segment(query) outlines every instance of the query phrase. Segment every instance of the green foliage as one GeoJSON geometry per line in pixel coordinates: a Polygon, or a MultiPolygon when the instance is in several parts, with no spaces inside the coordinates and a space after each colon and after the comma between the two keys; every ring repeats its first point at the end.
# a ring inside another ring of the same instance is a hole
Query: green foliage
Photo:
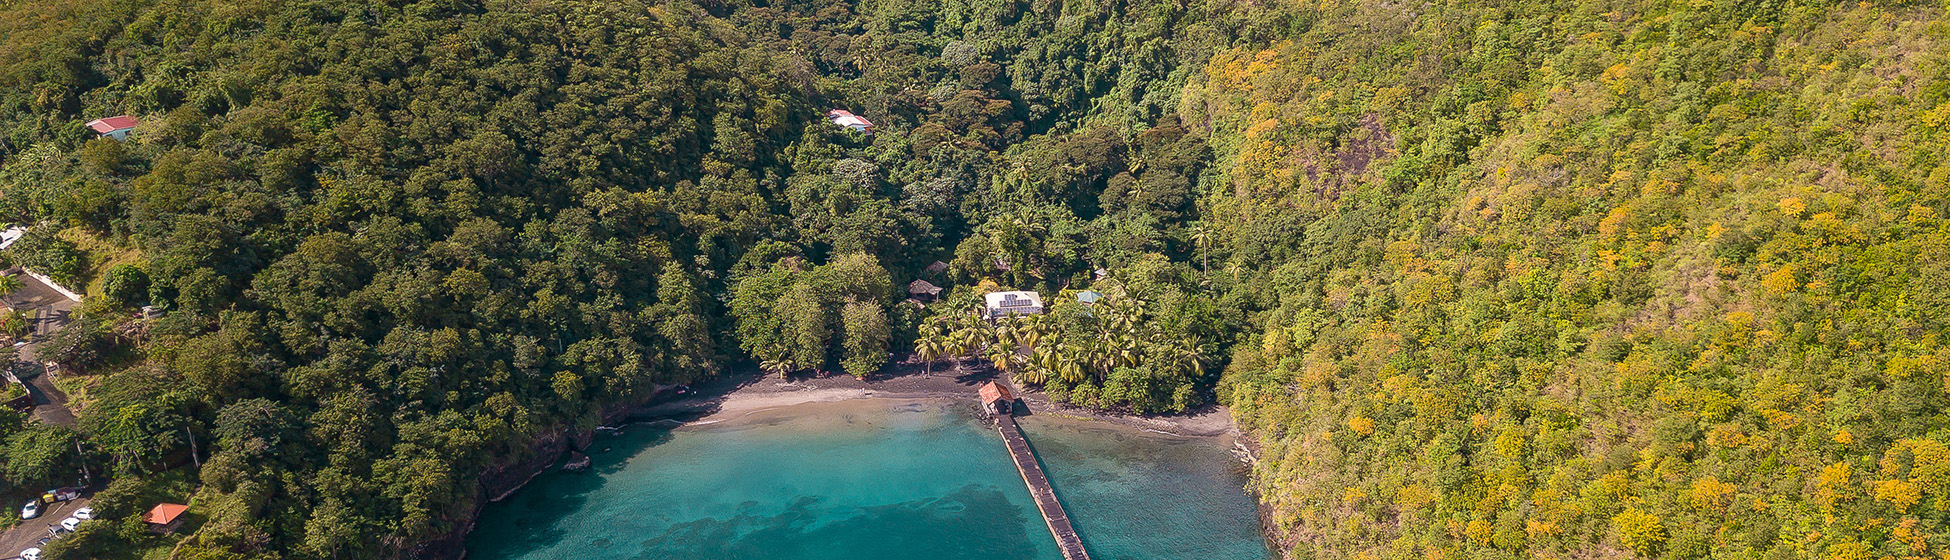
{"type": "Polygon", "coordinates": [[[1088,304],[1076,300],[1076,292],[1066,291],[1046,300],[1047,314],[996,319],[992,322],[976,321],[955,306],[943,306],[917,340],[917,349],[926,348],[928,361],[954,355],[971,355],[982,358],[998,369],[1014,373],[1017,381],[1044,387],[1055,400],[1093,408],[1147,414],[1185,412],[1209,402],[1211,352],[1209,325],[1187,319],[1207,313],[1176,286],[1159,282],[1179,279],[1140,276],[1128,284],[1113,280],[1096,286],[1107,292],[1101,300],[1088,304]],[[1136,294],[1154,292],[1161,300],[1140,299],[1136,294]]]}
{"type": "Polygon", "coordinates": [[[150,285],[149,276],[139,266],[128,264],[120,264],[108,269],[103,279],[102,288],[102,295],[121,306],[138,306],[148,301],[150,285]]]}
{"type": "Polygon", "coordinates": [[[15,488],[30,489],[68,484],[79,477],[79,455],[75,444],[79,436],[71,429],[35,423],[9,432],[4,441],[5,463],[0,469],[9,485],[15,488]]]}
{"type": "Polygon", "coordinates": [[[52,361],[66,367],[86,371],[105,364],[117,349],[118,337],[103,323],[90,320],[80,320],[46,336],[37,347],[37,355],[44,360],[52,361]]]}
{"type": "Polygon", "coordinates": [[[1567,557],[1599,551],[1662,558],[1881,557],[1939,554],[1950,542],[1944,510],[1927,509],[1912,467],[1887,459],[1944,441],[1945,379],[1940,364],[1944,309],[1928,303],[1941,275],[1924,266],[1944,247],[1942,137],[1933,128],[1943,96],[1905,93],[1944,88],[1941,6],[1795,3],[1768,6],[1661,2],[1553,4],[1437,3],[1411,16],[1383,18],[1361,6],[1314,5],[1295,10],[1304,23],[1284,40],[1217,52],[1187,87],[1179,115],[1207,127],[1215,160],[1206,195],[1213,276],[1230,270],[1255,288],[1257,335],[1236,348],[1222,387],[1239,423],[1261,443],[1255,481],[1286,544],[1302,557],[1567,557]]]}
{"type": "Polygon", "coordinates": [[[53,228],[35,228],[9,248],[10,259],[13,263],[46,275],[64,286],[84,286],[89,279],[85,276],[88,270],[87,255],[71,242],[56,236],[53,228]]]}
{"type": "MultiPolygon", "coordinates": [[[[486,471],[546,434],[730,367],[872,373],[911,337],[922,359],[974,355],[1075,404],[1140,413],[1175,412],[1224,401],[1261,446],[1254,480],[1295,557],[1843,556],[1925,556],[1946,550],[1943,408],[1950,249],[1945,233],[1943,5],[1443,2],[1402,10],[1357,3],[734,3],[540,1],[526,4],[26,1],[0,6],[0,217],[39,226],[4,256],[75,287],[86,285],[89,254],[55,233],[78,231],[139,252],[142,265],[106,271],[104,298],[171,309],[138,341],[84,319],[41,349],[103,376],[81,418],[88,447],[121,474],[145,473],[209,440],[198,504],[210,521],[173,555],[393,558],[463,528],[486,471]],[[976,325],[978,292],[1006,285],[1053,295],[1048,317],[976,325]],[[935,260],[950,261],[947,298],[918,313],[895,292],[935,260]],[[129,142],[93,139],[79,123],[124,112],[145,122],[129,142]],[[842,106],[876,121],[872,136],[835,129],[819,115],[842,106]],[[1071,291],[1088,287],[1112,296],[1095,308],[1076,305],[1071,291]]],[[[77,539],[77,556],[140,548],[135,534],[77,539]]]]}
{"type": "Polygon", "coordinates": [[[890,334],[884,310],[879,306],[870,302],[848,301],[841,310],[842,335],[845,349],[842,365],[848,373],[864,379],[878,371],[886,361],[890,334]]]}

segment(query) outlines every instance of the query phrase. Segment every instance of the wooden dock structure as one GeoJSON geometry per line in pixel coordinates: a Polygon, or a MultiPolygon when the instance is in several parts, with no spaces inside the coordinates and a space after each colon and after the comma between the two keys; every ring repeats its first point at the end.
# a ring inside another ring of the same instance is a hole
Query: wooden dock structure
{"type": "MultiPolygon", "coordinates": [[[[1007,447],[1010,454],[1065,560],[1090,560],[1087,552],[1051,486],[1039,462],[1023,436],[1012,414],[1002,412],[994,414],[993,420],[1007,447]]],[[[993,412],[991,394],[984,386],[984,406],[993,412]]],[[[1008,397],[1007,388],[1002,388],[999,396],[1008,397]]]]}

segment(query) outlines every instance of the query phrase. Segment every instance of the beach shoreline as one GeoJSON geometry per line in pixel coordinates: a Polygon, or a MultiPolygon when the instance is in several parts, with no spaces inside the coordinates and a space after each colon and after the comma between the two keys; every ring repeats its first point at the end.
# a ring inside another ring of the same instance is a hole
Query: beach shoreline
{"type": "MultiPolygon", "coordinates": [[[[629,416],[641,421],[673,420],[680,423],[717,424],[761,411],[797,405],[863,399],[963,399],[974,402],[978,386],[990,380],[1003,381],[992,369],[969,361],[944,360],[931,367],[909,362],[891,364],[881,375],[868,382],[844,375],[782,379],[753,372],[731,375],[696,387],[693,395],[639,407],[629,416]]],[[[1212,406],[1184,415],[1135,416],[1101,412],[1051,401],[1045,393],[1004,382],[1014,388],[1031,416],[1042,415],[1084,422],[1100,422],[1165,435],[1184,437],[1218,437],[1238,434],[1226,407],[1212,406]]]]}

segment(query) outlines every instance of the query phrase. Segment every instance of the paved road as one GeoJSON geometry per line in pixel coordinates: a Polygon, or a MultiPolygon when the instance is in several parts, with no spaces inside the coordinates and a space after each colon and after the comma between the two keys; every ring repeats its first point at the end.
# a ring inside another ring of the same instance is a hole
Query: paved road
{"type": "MultiPolygon", "coordinates": [[[[0,535],[0,558],[12,558],[24,549],[37,546],[36,541],[40,538],[49,536],[49,528],[56,526],[75,510],[88,505],[90,498],[80,498],[66,502],[47,505],[41,516],[26,521],[0,535]]],[[[22,504],[0,504],[5,507],[14,508],[16,512],[22,504]]]]}
{"type": "MultiPolygon", "coordinates": [[[[24,385],[36,404],[31,414],[37,419],[48,424],[74,426],[76,417],[66,405],[68,396],[53,384],[54,375],[44,370],[34,352],[39,340],[68,324],[78,302],[68,298],[39,280],[25,274],[17,274],[24,287],[5,297],[7,303],[29,315],[31,332],[28,344],[19,347],[18,359],[26,363],[16,365],[16,371],[32,371],[37,373],[24,385]]],[[[49,528],[54,527],[76,509],[86,506],[90,499],[83,498],[67,502],[48,505],[43,514],[35,519],[24,521],[19,525],[0,534],[0,558],[10,558],[24,549],[36,546],[37,539],[49,536],[49,528]]],[[[16,513],[22,503],[0,503],[0,507],[15,508],[16,513]]]]}
{"type": "MultiPolygon", "coordinates": [[[[18,357],[25,363],[24,368],[40,373],[27,381],[26,387],[36,406],[31,414],[44,423],[73,426],[77,419],[66,405],[68,396],[54,385],[53,378],[39,364],[34,352],[39,340],[70,323],[77,302],[68,298],[39,280],[25,274],[17,274],[24,287],[6,297],[8,303],[28,314],[32,331],[29,344],[20,347],[18,357]]],[[[0,548],[0,555],[6,551],[0,548]]]]}

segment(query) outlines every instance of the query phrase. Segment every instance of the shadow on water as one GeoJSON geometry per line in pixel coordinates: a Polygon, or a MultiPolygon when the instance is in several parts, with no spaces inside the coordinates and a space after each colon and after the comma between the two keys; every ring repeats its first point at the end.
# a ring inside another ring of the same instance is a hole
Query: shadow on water
{"type": "MultiPolygon", "coordinates": [[[[670,441],[673,437],[669,428],[630,423],[613,432],[599,432],[587,452],[593,462],[585,472],[561,472],[559,462],[537,477],[529,485],[503,501],[489,505],[483,513],[482,519],[496,518],[509,519],[511,523],[477,527],[476,532],[512,530],[512,534],[497,535],[497,539],[520,544],[522,549],[541,549],[558,543],[568,535],[570,528],[563,526],[565,512],[578,511],[595,494],[608,485],[610,476],[624,469],[631,457],[670,441]]],[[[520,556],[519,550],[501,551],[470,551],[470,558],[499,558],[520,556]]]]}
{"type": "Polygon", "coordinates": [[[1034,558],[1037,550],[1030,544],[1026,511],[1009,501],[1000,487],[971,484],[949,495],[894,504],[824,511],[821,497],[802,497],[777,515],[753,515],[745,510],[728,519],[702,519],[673,525],[667,531],[643,541],[634,559],[658,559],[893,558],[967,559],[1034,558]]]}
{"type": "Polygon", "coordinates": [[[1256,503],[1241,490],[1248,479],[1224,448],[1204,438],[1144,434],[1090,426],[1034,423],[1024,433],[1046,472],[1051,486],[1093,558],[1100,560],[1138,560],[1194,558],[1209,560],[1262,560],[1279,557],[1258,532],[1256,503]]]}

